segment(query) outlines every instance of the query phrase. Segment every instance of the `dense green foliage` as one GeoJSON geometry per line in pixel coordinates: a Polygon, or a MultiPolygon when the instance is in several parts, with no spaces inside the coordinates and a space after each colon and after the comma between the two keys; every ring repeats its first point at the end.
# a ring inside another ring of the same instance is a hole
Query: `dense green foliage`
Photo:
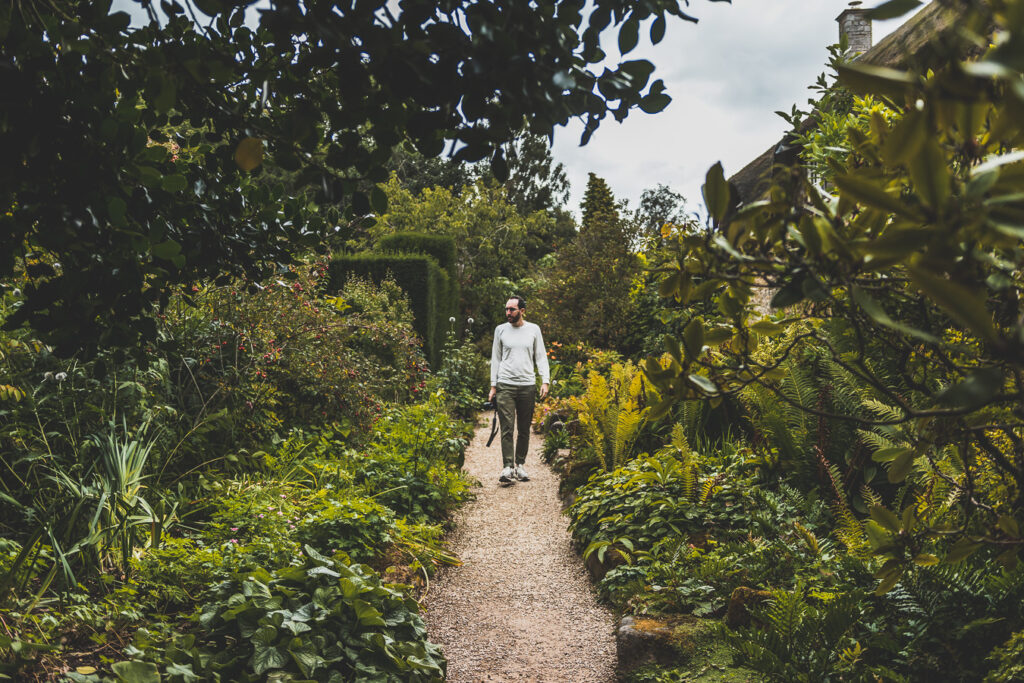
{"type": "MultiPolygon", "coordinates": [[[[723,617],[718,638],[732,649],[736,663],[770,680],[1010,680],[1018,676],[1024,567],[1019,563],[1024,430],[1019,416],[1020,139],[1020,2],[949,3],[957,29],[933,41],[931,70],[903,73],[832,58],[839,83],[824,83],[812,124],[792,136],[803,148],[763,197],[740,206],[719,165],[709,170],[704,192],[710,219],[707,230],[668,224],[646,247],[645,260],[661,272],[660,281],[643,283],[666,300],[636,324],[667,333],[642,365],[662,400],[636,407],[649,410],[646,424],[612,471],[598,453],[605,437],[585,425],[613,378],[565,384],[578,398],[560,402],[545,451],[563,474],[574,535],[605,598],[629,614],[723,617]]],[[[681,655],[679,668],[661,671],[664,680],[700,680],[705,672],[681,655]]],[[[887,13],[919,4],[893,2],[887,13]]]]}
{"type": "Polygon", "coordinates": [[[372,184],[386,180],[395,147],[408,140],[427,157],[437,157],[450,143],[458,161],[488,160],[499,180],[509,175],[505,149],[528,123],[530,133],[547,136],[574,117],[585,118],[584,144],[609,114],[621,122],[636,107],[653,114],[671,102],[650,61],[624,58],[607,68],[601,39],[614,31],[622,56],[637,47],[641,22],[651,22],[651,41],[663,40],[669,16],[693,20],[676,0],[633,3],[622,0],[599,0],[587,15],[575,0],[546,0],[538,6],[506,1],[401,4],[396,8],[381,0],[354,6],[322,0],[276,3],[247,24],[248,1],[215,1],[146,3],[151,22],[131,31],[127,12],[111,12],[110,3],[77,0],[67,3],[6,3],[0,14],[0,58],[6,64],[0,145],[6,152],[0,165],[0,280],[21,270],[23,258],[44,258],[33,266],[24,304],[8,324],[28,322],[65,354],[114,345],[133,347],[156,336],[151,314],[179,285],[234,275],[261,279],[308,247],[322,242],[348,218],[384,211],[386,196],[372,184]]]}
{"type": "Polygon", "coordinates": [[[449,279],[447,274],[432,257],[421,253],[404,253],[382,254],[366,252],[358,254],[333,257],[327,273],[329,287],[339,291],[351,277],[369,278],[374,282],[380,282],[390,277],[394,279],[408,295],[413,312],[413,324],[423,340],[428,359],[435,366],[439,362],[447,321],[456,310],[458,286],[449,279]]]}
{"type": "Polygon", "coordinates": [[[639,263],[633,248],[636,240],[635,225],[623,217],[606,182],[594,174],[590,174],[582,206],[582,220],[578,237],[559,251],[546,283],[539,290],[546,310],[541,322],[551,337],[566,342],[582,342],[604,348],[616,348],[627,335],[631,313],[631,291],[634,277],[639,273],[639,263]]]}
{"type": "Polygon", "coordinates": [[[338,292],[326,286],[327,263],[314,261],[278,281],[200,288],[168,305],[146,369],[104,354],[84,362],[63,360],[24,330],[4,336],[0,384],[8,388],[0,414],[3,442],[0,614],[10,630],[0,639],[0,675],[46,678],[66,662],[77,681],[161,673],[166,680],[259,680],[286,673],[320,681],[359,675],[389,680],[442,680],[445,660],[427,640],[414,598],[416,588],[437,565],[458,563],[439,542],[450,512],[469,496],[469,483],[458,468],[466,441],[466,425],[449,418],[443,401],[428,392],[430,379],[416,338],[408,298],[394,281],[349,280],[338,292]]]}

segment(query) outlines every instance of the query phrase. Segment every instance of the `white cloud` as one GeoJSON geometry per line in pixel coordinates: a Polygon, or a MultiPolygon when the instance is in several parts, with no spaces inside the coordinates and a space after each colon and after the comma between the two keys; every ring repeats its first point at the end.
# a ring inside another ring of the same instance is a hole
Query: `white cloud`
{"type": "MultiPolygon", "coordinates": [[[[682,193],[694,211],[701,203],[700,187],[708,167],[721,160],[729,176],[776,142],[787,129],[787,123],[772,112],[805,105],[812,93],[807,89],[826,68],[827,46],[838,41],[837,17],[847,6],[846,0],[734,0],[732,4],[696,1],[689,8],[701,23],[674,22],[661,45],[640,47],[628,57],[650,59],[657,67],[654,78],[663,78],[673,101],[666,110],[652,117],[636,110],[621,125],[608,118],[586,147],[578,147],[581,126],[572,124],[556,133],[553,155],[566,166],[572,186],[571,208],[577,209],[590,171],[606,179],[617,198],[628,198],[635,207],[642,190],[663,183],[682,193]]],[[[900,24],[899,20],[875,23],[873,38],[877,41],[900,24]]]]}

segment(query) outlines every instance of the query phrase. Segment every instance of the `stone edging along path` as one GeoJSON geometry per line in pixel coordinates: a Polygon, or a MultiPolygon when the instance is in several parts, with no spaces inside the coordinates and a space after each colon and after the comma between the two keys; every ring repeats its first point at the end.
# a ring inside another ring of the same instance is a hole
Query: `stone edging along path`
{"type": "Polygon", "coordinates": [[[465,469],[482,484],[476,490],[476,497],[458,513],[450,545],[464,565],[443,570],[431,585],[425,601],[425,616],[431,640],[443,646],[448,662],[448,680],[454,683],[486,681],[607,683],[614,680],[616,660],[613,614],[598,603],[581,560],[571,547],[567,518],[561,513],[557,475],[539,460],[540,438],[533,434],[526,466],[532,480],[508,486],[497,483],[501,460],[497,440],[489,448],[485,446],[490,427],[478,427],[466,454],[465,469]]]}

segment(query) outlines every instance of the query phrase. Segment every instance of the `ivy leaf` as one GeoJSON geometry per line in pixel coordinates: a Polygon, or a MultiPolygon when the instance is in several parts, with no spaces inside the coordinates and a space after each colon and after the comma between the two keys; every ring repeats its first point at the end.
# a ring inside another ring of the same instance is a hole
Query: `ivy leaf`
{"type": "Polygon", "coordinates": [[[381,613],[371,605],[365,601],[358,599],[353,601],[353,608],[355,609],[356,615],[360,623],[365,626],[386,626],[385,622],[381,617],[381,613]]]}

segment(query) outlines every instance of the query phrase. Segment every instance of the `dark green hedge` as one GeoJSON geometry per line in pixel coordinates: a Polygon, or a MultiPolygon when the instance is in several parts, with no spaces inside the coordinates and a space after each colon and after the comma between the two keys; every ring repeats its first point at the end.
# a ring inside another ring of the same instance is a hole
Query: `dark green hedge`
{"type": "Polygon", "coordinates": [[[434,258],[441,268],[445,270],[452,283],[458,283],[456,268],[456,248],[454,239],[450,236],[411,232],[398,232],[383,237],[377,242],[376,251],[383,252],[414,253],[426,254],[434,258]]]}
{"type": "Polygon", "coordinates": [[[414,327],[423,340],[425,353],[432,366],[437,368],[448,324],[448,319],[455,311],[456,299],[451,298],[455,289],[445,271],[441,269],[433,257],[418,253],[407,254],[399,253],[379,254],[375,252],[335,257],[329,268],[329,288],[335,291],[340,290],[350,277],[357,275],[378,283],[391,274],[395,280],[409,296],[414,318],[414,327]]]}

